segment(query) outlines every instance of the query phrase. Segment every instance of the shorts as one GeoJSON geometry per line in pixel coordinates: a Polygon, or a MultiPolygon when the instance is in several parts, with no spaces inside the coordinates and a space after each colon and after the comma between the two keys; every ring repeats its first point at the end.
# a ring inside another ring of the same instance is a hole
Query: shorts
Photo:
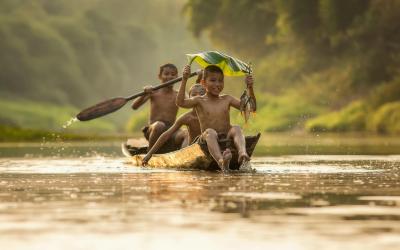
{"type": "MultiPolygon", "coordinates": [[[[149,124],[151,125],[148,125],[142,128],[142,130],[143,134],[147,141],[149,140],[150,132],[150,126],[153,124],[149,124]]],[[[163,122],[166,126],[166,130],[170,128],[170,126],[171,128],[173,124],[172,124],[168,122],[160,121],[163,122]]]]}

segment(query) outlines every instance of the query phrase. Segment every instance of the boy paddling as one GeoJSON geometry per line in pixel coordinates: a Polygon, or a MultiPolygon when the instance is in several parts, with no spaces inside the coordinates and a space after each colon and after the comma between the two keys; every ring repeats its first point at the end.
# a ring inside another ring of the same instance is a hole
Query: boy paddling
{"type": "MultiPolygon", "coordinates": [[[[152,90],[152,87],[148,86],[144,88],[146,95],[139,97],[133,102],[132,107],[135,111],[137,109],[150,99],[150,110],[149,125],[144,128],[143,131],[145,137],[149,142],[149,148],[151,148],[162,133],[172,126],[176,119],[178,108],[175,103],[177,95],[177,91],[174,90],[172,85],[155,91],[152,90]]],[[[176,65],[170,64],[161,65],[158,77],[162,83],[164,83],[170,80],[177,78],[178,72],[176,65]]],[[[173,139],[176,145],[180,145],[184,138],[184,137],[180,131],[174,134],[173,139]]]]}
{"type": "MultiPolygon", "coordinates": [[[[189,98],[185,98],[185,91],[187,80],[190,74],[190,65],[184,67],[182,80],[176,101],[177,106],[184,108],[194,108],[198,116],[199,121],[202,134],[200,139],[206,141],[208,149],[211,155],[218,164],[222,171],[228,171],[230,162],[232,155],[228,148],[222,154],[218,142],[218,138],[229,138],[233,140],[238,153],[238,162],[242,163],[250,160],[246,151],[245,138],[239,126],[232,126],[230,123],[230,116],[229,114],[230,106],[240,110],[240,101],[236,98],[229,95],[221,94],[224,87],[224,75],[221,69],[215,65],[211,65],[205,68],[203,74],[203,83],[206,90],[206,94],[202,96],[198,96],[189,98]]],[[[250,93],[255,100],[253,88],[253,79],[251,75],[248,75],[245,80],[250,93]]]]}

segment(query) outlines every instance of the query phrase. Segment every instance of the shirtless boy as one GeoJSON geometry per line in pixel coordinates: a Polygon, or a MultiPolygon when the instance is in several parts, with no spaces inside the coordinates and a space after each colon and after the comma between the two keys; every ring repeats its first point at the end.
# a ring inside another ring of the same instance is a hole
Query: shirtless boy
{"type": "MultiPolygon", "coordinates": [[[[143,131],[145,137],[149,142],[149,148],[151,148],[162,133],[172,126],[176,119],[178,108],[175,102],[177,95],[177,91],[173,90],[173,85],[153,91],[151,85],[144,88],[146,95],[139,97],[133,102],[132,107],[135,111],[137,109],[150,99],[150,112],[149,125],[144,128],[143,131]]],[[[177,77],[178,71],[175,65],[170,64],[161,65],[158,77],[162,83],[164,83],[177,77]]],[[[174,137],[176,145],[180,145],[184,138],[179,132],[174,137]]]]}
{"type": "MultiPolygon", "coordinates": [[[[194,109],[186,113],[179,117],[173,125],[172,127],[171,127],[161,135],[153,146],[148,152],[142,161],[142,165],[146,165],[154,153],[174,134],[181,126],[185,125],[188,132],[186,138],[187,143],[183,143],[182,147],[186,146],[193,142],[196,137],[201,134],[200,124],[196,113],[194,109]]],[[[189,92],[189,97],[201,96],[205,94],[205,88],[200,84],[194,84],[191,88],[189,92]]]]}
{"type": "MultiPolygon", "coordinates": [[[[245,138],[239,126],[232,126],[230,123],[230,113],[229,115],[230,106],[240,110],[240,101],[236,98],[229,95],[220,94],[224,87],[224,75],[221,69],[215,65],[211,65],[205,68],[203,74],[204,86],[206,89],[206,94],[202,96],[198,96],[189,98],[185,98],[185,93],[186,83],[190,73],[190,65],[184,67],[182,82],[177,97],[176,103],[179,107],[186,108],[194,108],[198,116],[202,133],[201,139],[206,141],[210,153],[218,164],[222,171],[228,171],[230,162],[232,155],[228,148],[222,154],[217,140],[222,137],[226,137],[232,139],[238,152],[238,160],[240,164],[244,161],[250,161],[246,151],[245,138]]],[[[251,75],[248,75],[245,80],[251,94],[254,98],[253,85],[253,79],[251,75]]]]}

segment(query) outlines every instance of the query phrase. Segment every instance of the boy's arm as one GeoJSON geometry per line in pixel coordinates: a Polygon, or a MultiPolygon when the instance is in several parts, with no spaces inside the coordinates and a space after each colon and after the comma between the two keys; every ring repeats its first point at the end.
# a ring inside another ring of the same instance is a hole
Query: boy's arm
{"type": "Polygon", "coordinates": [[[146,94],[134,100],[131,107],[135,110],[139,108],[141,106],[149,99],[150,99],[152,91],[153,91],[152,88],[153,87],[148,86],[144,87],[144,91],[146,94]]]}
{"type": "Polygon", "coordinates": [[[185,98],[185,94],[186,84],[190,74],[190,65],[186,65],[184,68],[183,72],[182,79],[176,100],[176,104],[178,107],[187,108],[193,108],[197,103],[196,99],[189,98],[185,98]]]}
{"type": "Polygon", "coordinates": [[[240,100],[235,97],[229,95],[230,101],[230,106],[231,106],[239,110],[240,110],[240,100]]]}
{"type": "Polygon", "coordinates": [[[143,166],[147,165],[148,162],[154,153],[156,153],[170,138],[185,122],[184,122],[186,118],[185,115],[184,115],[179,118],[176,121],[173,125],[173,126],[163,133],[161,135],[157,140],[156,142],[148,152],[142,160],[142,164],[143,166]]]}

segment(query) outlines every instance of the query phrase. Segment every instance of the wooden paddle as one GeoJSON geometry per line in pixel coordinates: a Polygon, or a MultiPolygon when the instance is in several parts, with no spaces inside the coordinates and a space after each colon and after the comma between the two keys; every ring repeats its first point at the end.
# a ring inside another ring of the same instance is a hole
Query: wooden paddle
{"type": "MultiPolygon", "coordinates": [[[[85,109],[79,113],[76,117],[79,121],[88,121],[100,117],[104,116],[110,113],[114,112],[122,107],[129,101],[141,96],[145,95],[145,91],[139,93],[128,97],[118,97],[107,100],[85,109]]],[[[168,81],[153,88],[153,90],[157,90],[168,86],[178,82],[182,80],[182,77],[178,77],[178,78],[168,81]]],[[[200,70],[195,72],[191,73],[189,77],[193,77],[195,75],[199,74],[200,70]]]]}

